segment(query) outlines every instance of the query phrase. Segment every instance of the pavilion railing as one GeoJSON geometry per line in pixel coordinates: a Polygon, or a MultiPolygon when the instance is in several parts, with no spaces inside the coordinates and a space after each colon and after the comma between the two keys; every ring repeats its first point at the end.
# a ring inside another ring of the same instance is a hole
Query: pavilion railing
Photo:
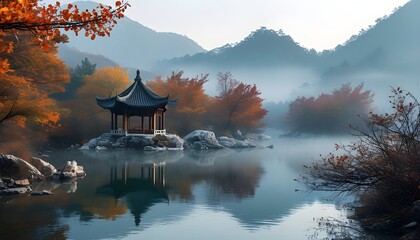
{"type": "Polygon", "coordinates": [[[154,135],[158,135],[158,134],[162,135],[166,135],[166,129],[162,129],[164,130],[154,130],[154,135]]]}
{"type": "Polygon", "coordinates": [[[122,129],[119,129],[115,130],[111,130],[111,134],[121,135],[125,135],[128,133],[124,130],[122,129]]]}
{"type": "Polygon", "coordinates": [[[118,135],[128,135],[145,134],[162,135],[166,135],[166,129],[160,130],[144,130],[134,129],[126,130],[122,129],[119,129],[115,130],[111,130],[111,134],[118,135]]]}

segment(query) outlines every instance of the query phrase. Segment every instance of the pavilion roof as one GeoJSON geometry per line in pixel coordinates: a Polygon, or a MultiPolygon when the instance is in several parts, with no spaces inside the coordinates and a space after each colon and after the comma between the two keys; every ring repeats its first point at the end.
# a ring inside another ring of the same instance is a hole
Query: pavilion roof
{"type": "Polygon", "coordinates": [[[133,84],[130,85],[127,89],[113,97],[105,98],[96,97],[97,103],[101,107],[115,111],[117,111],[126,108],[133,110],[151,109],[164,108],[169,103],[173,103],[177,100],[169,100],[169,95],[163,97],[158,95],[151,90],[146,86],[145,86],[140,77],[140,71],[137,71],[137,75],[133,84]]]}

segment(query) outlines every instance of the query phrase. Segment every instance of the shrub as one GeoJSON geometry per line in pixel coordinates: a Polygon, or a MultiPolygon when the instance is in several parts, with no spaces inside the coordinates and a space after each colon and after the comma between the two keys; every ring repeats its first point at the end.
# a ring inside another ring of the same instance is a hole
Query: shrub
{"type": "Polygon", "coordinates": [[[373,96],[370,91],[363,91],[363,84],[357,86],[356,88],[352,89],[349,84],[345,84],[339,89],[335,90],[330,94],[321,94],[318,98],[312,97],[309,98],[301,97],[290,103],[288,111],[286,115],[286,120],[290,128],[293,133],[313,133],[317,134],[334,133],[340,133],[348,131],[348,125],[351,124],[356,125],[358,120],[357,115],[367,114],[371,110],[372,98],[373,96]]]}
{"type": "Polygon", "coordinates": [[[371,113],[365,119],[367,127],[363,129],[357,128],[353,129],[359,140],[347,145],[336,144],[336,149],[342,152],[337,155],[332,153],[325,157],[321,161],[309,166],[309,170],[307,175],[302,176],[301,181],[311,190],[335,192],[339,194],[348,194],[355,193],[362,197],[362,204],[369,204],[376,207],[375,211],[369,214],[377,214],[396,213],[406,206],[410,206],[414,201],[420,199],[420,122],[419,118],[420,106],[416,98],[411,93],[398,89],[392,89],[393,95],[389,97],[392,105],[392,113],[379,114],[371,113]]]}

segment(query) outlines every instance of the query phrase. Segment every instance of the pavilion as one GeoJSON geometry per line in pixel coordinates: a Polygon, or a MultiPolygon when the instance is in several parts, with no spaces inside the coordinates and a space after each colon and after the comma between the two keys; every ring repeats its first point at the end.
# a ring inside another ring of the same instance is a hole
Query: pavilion
{"type": "Polygon", "coordinates": [[[166,106],[169,104],[175,104],[177,100],[169,100],[169,94],[165,97],[159,96],[142,83],[139,70],[137,70],[137,75],[133,82],[127,89],[113,97],[105,98],[96,97],[97,104],[103,108],[111,111],[111,134],[123,134],[127,135],[140,134],[166,134],[165,123],[165,113],[167,110],[166,106]],[[122,116],[122,127],[118,125],[119,116],[122,116]]]}

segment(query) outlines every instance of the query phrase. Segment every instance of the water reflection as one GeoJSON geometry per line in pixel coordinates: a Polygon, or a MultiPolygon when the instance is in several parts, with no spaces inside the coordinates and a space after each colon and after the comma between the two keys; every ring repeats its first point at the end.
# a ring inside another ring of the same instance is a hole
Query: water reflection
{"type": "Polygon", "coordinates": [[[115,198],[116,203],[120,200],[124,201],[134,218],[135,225],[138,226],[141,221],[141,215],[148,211],[149,208],[155,204],[164,202],[169,203],[169,198],[165,188],[165,167],[166,163],[162,162],[157,164],[153,163],[134,163],[125,162],[121,164],[112,163],[110,173],[110,181],[108,184],[98,187],[97,193],[111,196],[115,198]],[[119,171],[122,174],[118,174],[119,171]]]}
{"type": "MultiPolygon", "coordinates": [[[[203,235],[214,236],[211,231],[216,231],[215,227],[227,222],[235,228],[230,236],[250,236],[243,239],[264,239],[280,229],[286,230],[294,209],[299,209],[300,216],[310,218],[302,227],[307,228],[313,222],[311,213],[303,208],[307,203],[313,209],[319,208],[310,204],[322,198],[320,194],[306,194],[294,191],[298,186],[293,180],[299,174],[297,166],[319,154],[320,140],[306,140],[303,144],[292,143],[300,147],[304,146],[304,150],[297,150],[284,140],[274,150],[260,149],[234,151],[229,149],[214,151],[184,151],[147,153],[136,151],[56,151],[51,153],[50,162],[59,167],[69,160],[75,160],[84,167],[87,177],[71,184],[52,183],[36,186],[38,190],[51,189],[54,194],[50,196],[30,197],[21,197],[0,203],[0,236],[5,239],[48,238],[95,239],[128,237],[131,233],[139,234],[134,238],[149,238],[168,239],[174,236],[185,239],[194,239],[188,232],[194,231],[203,235]],[[214,223],[210,216],[214,216],[220,222],[214,223]],[[192,228],[188,231],[181,231],[181,227],[192,228]]],[[[291,239],[300,239],[300,235],[292,230],[290,234],[276,233],[291,239]]]]}

